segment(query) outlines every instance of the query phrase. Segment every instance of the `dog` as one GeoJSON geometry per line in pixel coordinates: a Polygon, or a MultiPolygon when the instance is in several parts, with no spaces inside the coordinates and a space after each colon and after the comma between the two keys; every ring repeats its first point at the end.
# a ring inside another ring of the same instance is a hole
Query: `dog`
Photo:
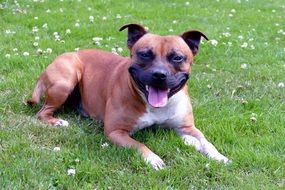
{"type": "Polygon", "coordinates": [[[61,107],[74,92],[78,92],[77,100],[81,113],[94,119],[104,121],[104,133],[111,142],[120,146],[137,149],[147,163],[157,170],[165,167],[164,161],[144,144],[137,141],[131,137],[133,133],[143,128],[155,125],[174,129],[187,145],[194,146],[196,150],[212,159],[226,163],[231,161],[219,152],[205,137],[202,132],[195,127],[191,102],[188,93],[187,83],[194,57],[198,52],[201,38],[208,40],[207,36],[198,30],[191,30],[184,32],[181,36],[176,35],[162,36],[150,33],[142,26],[138,24],[128,24],[121,27],[120,31],[127,29],[128,33],[127,45],[130,51],[130,57],[123,57],[106,51],[90,49],[73,52],[65,53],[57,57],[40,76],[37,82],[31,99],[26,102],[31,105],[38,103],[43,92],[46,100],[36,116],[41,120],[55,126],[69,126],[67,121],[54,117],[54,112],[61,107]]]}

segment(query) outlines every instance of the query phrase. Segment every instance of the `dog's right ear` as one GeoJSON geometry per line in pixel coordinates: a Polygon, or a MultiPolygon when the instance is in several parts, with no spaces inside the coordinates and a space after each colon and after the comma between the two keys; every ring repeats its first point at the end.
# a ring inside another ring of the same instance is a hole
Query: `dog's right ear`
{"type": "Polygon", "coordinates": [[[144,35],[148,32],[144,27],[138,24],[128,24],[123,26],[122,26],[119,31],[121,31],[127,28],[128,28],[128,36],[127,45],[130,50],[136,42],[144,35]]]}

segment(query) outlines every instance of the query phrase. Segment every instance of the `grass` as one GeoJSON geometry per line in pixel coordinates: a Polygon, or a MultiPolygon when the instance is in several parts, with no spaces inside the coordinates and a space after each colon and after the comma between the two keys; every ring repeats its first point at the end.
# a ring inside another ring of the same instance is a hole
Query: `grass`
{"type": "Polygon", "coordinates": [[[285,4],[282,0],[268,1],[263,0],[217,1],[206,0],[189,2],[178,0],[173,3],[166,1],[106,1],[78,0],[70,1],[35,1],[29,0],[13,1],[7,0],[1,2],[0,11],[0,63],[0,189],[218,189],[284,189],[285,179],[285,129],[285,88],[281,88],[285,81],[285,61],[284,20],[285,4]],[[135,134],[135,138],[146,144],[166,162],[167,166],[164,170],[156,171],[145,165],[137,151],[119,148],[111,144],[103,149],[101,145],[107,142],[100,124],[63,110],[59,111],[58,116],[67,119],[72,125],[68,128],[52,128],[36,120],[35,115],[40,106],[31,109],[22,103],[30,97],[36,79],[48,64],[59,54],[79,48],[98,48],[110,51],[114,48],[123,48],[122,55],[128,56],[125,32],[119,33],[118,29],[125,24],[135,22],[147,26],[156,34],[179,34],[190,28],[199,29],[207,34],[209,38],[218,42],[217,46],[212,45],[214,41],[203,43],[195,61],[189,85],[193,103],[196,125],[220,151],[233,160],[232,164],[227,166],[208,159],[185,145],[173,131],[160,129],[154,130],[144,130],[135,134]],[[75,168],[77,173],[73,176],[66,175],[69,168],[75,168]],[[94,44],[92,37],[103,37],[99,44],[94,44]],[[59,34],[61,40],[55,41],[55,31],[59,34]],[[95,18],[93,24],[88,20],[91,15],[95,18]],[[54,147],[60,147],[60,152],[53,151],[54,147]],[[44,50],[42,54],[37,53],[38,48],[44,50]],[[52,53],[46,52],[47,48],[52,48],[52,53]],[[66,35],[66,29],[70,29],[71,33],[66,35]],[[28,52],[29,56],[23,56],[23,52],[28,52]],[[34,42],[38,42],[38,46],[33,46],[34,42]],[[47,28],[42,27],[47,22],[47,28]],[[75,23],[81,25],[76,28],[75,23]]]}

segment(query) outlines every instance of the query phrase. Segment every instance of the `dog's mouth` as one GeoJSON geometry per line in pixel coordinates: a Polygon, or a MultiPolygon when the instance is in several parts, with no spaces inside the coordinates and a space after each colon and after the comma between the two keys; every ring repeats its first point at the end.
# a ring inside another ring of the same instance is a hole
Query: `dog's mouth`
{"type": "Polygon", "coordinates": [[[149,80],[149,77],[147,73],[144,73],[140,71],[142,70],[132,67],[131,66],[129,70],[133,79],[137,85],[139,89],[144,95],[148,102],[152,107],[158,108],[166,106],[170,97],[172,96],[182,89],[186,83],[189,77],[189,74],[185,72],[180,72],[175,74],[175,75],[168,77],[167,81],[163,83],[158,83],[155,81],[149,80]]]}
{"type": "Polygon", "coordinates": [[[146,95],[149,104],[154,107],[163,107],[167,104],[168,100],[168,95],[170,91],[170,89],[160,89],[150,86],[147,85],[145,86],[146,90],[145,97],[146,95]]]}

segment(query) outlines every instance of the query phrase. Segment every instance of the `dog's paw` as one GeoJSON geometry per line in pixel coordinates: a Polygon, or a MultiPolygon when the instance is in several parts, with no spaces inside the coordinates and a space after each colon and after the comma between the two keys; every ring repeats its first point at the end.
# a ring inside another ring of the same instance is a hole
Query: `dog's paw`
{"type": "Polygon", "coordinates": [[[227,164],[231,163],[231,161],[226,157],[219,152],[215,147],[215,146],[208,141],[204,138],[202,139],[200,139],[201,147],[200,152],[206,155],[210,158],[224,163],[227,164]]]}
{"type": "Polygon", "coordinates": [[[190,135],[183,135],[182,138],[183,139],[185,144],[190,146],[194,146],[196,150],[200,151],[199,150],[201,149],[201,145],[200,141],[196,138],[190,135]]]}
{"type": "Polygon", "coordinates": [[[146,163],[150,164],[155,170],[159,170],[164,168],[165,166],[165,164],[163,160],[157,155],[153,153],[149,154],[145,159],[146,163]]]}
{"type": "Polygon", "coordinates": [[[69,125],[68,121],[60,119],[54,124],[54,126],[59,127],[68,127],[69,125]]]}

